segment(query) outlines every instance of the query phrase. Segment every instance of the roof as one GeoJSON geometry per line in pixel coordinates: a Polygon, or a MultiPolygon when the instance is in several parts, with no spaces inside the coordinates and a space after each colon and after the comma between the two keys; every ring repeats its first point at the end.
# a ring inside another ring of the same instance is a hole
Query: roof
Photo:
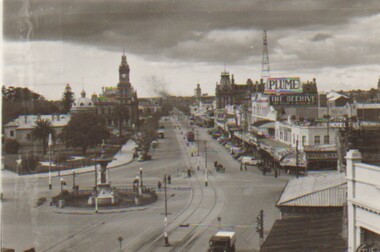
{"type": "Polygon", "coordinates": [[[218,231],[215,236],[222,236],[232,238],[234,235],[235,237],[235,232],[229,231],[218,231]]]}
{"type": "Polygon", "coordinates": [[[341,236],[342,230],[342,212],[332,213],[315,216],[309,216],[276,220],[269,234],[262,247],[261,252],[277,251],[288,252],[300,252],[313,251],[324,252],[333,251],[335,252],[346,251],[347,247],[347,244],[341,236]]]}
{"type": "Polygon", "coordinates": [[[305,177],[290,180],[286,186],[277,205],[279,207],[285,206],[324,207],[341,207],[346,201],[346,194],[347,188],[345,174],[343,173],[332,173],[327,174],[305,177]]]}
{"type": "Polygon", "coordinates": [[[327,95],[327,99],[330,100],[336,100],[342,97],[348,99],[348,97],[344,95],[334,92],[329,92],[327,95]]]}
{"type": "Polygon", "coordinates": [[[47,120],[51,122],[52,127],[62,127],[66,125],[67,125],[68,121],[70,120],[71,116],[70,114],[53,114],[51,115],[20,115],[15,119],[4,126],[7,127],[17,127],[17,129],[31,129],[35,127],[35,122],[39,120],[47,120]]]}

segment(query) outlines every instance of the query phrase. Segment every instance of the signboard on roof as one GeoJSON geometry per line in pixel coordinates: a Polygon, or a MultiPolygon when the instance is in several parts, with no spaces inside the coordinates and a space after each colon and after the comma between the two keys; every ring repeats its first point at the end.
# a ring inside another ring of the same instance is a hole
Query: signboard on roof
{"type": "Polygon", "coordinates": [[[308,106],[316,106],[317,104],[317,95],[315,94],[295,94],[293,95],[287,95],[277,96],[273,95],[269,97],[269,104],[272,105],[287,105],[308,106]]]}
{"type": "Polygon", "coordinates": [[[268,78],[265,87],[264,93],[267,94],[278,94],[278,95],[282,94],[286,94],[303,93],[303,90],[301,82],[299,77],[283,77],[281,78],[268,78]]]}

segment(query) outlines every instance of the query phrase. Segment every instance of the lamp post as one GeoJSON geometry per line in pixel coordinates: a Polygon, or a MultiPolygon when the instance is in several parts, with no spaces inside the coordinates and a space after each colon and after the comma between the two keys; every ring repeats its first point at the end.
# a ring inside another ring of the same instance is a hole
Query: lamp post
{"type": "Polygon", "coordinates": [[[52,136],[53,135],[49,134],[48,144],[49,158],[49,182],[48,180],[49,185],[49,189],[52,190],[52,182],[51,167],[51,152],[52,140],[52,136]]]}
{"type": "Polygon", "coordinates": [[[138,198],[141,193],[141,189],[139,185],[140,181],[139,182],[140,178],[139,176],[136,176],[136,181],[135,179],[136,183],[136,197],[138,198]]]}

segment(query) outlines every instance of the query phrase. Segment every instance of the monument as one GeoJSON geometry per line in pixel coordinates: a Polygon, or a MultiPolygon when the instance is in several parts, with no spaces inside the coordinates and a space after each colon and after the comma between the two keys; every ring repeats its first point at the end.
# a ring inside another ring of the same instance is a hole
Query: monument
{"type": "Polygon", "coordinates": [[[92,159],[100,166],[100,169],[95,166],[95,174],[97,183],[94,192],[90,197],[88,201],[88,205],[113,205],[119,203],[119,197],[117,191],[111,188],[111,184],[109,180],[109,173],[107,170],[107,165],[114,159],[111,157],[107,157],[105,153],[105,145],[104,140],[101,146],[101,157],[92,159]]]}

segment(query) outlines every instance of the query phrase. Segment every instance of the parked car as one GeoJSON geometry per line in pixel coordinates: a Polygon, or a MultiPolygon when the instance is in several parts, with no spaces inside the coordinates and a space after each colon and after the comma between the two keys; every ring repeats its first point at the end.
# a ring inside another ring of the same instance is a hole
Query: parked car
{"type": "Polygon", "coordinates": [[[151,144],[152,148],[157,148],[158,146],[158,141],[157,140],[153,140],[151,144]]]}
{"type": "Polygon", "coordinates": [[[215,132],[212,134],[212,138],[215,139],[219,138],[222,134],[219,132],[215,132]]]}
{"type": "Polygon", "coordinates": [[[239,158],[245,154],[247,153],[243,150],[241,150],[239,151],[234,153],[232,156],[234,159],[238,159],[239,158]]]}
{"type": "Polygon", "coordinates": [[[239,159],[243,165],[250,165],[252,166],[260,164],[260,161],[254,157],[250,156],[243,156],[239,158],[239,159]]]}
{"type": "Polygon", "coordinates": [[[227,137],[223,136],[220,137],[216,140],[218,141],[216,142],[221,143],[227,140],[229,140],[227,137]]]}
{"type": "Polygon", "coordinates": [[[232,142],[227,142],[224,146],[225,148],[229,150],[233,145],[232,142]]]}

